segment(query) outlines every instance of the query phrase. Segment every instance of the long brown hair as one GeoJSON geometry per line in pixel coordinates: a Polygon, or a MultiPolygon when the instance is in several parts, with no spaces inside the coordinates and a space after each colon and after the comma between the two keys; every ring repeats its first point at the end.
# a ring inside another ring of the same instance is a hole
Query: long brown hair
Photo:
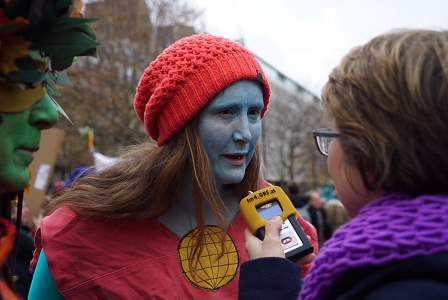
{"type": "MultiPolygon", "coordinates": [[[[193,119],[168,142],[160,147],[148,142],[129,147],[119,158],[118,162],[101,173],[89,175],[76,181],[71,188],[52,202],[46,212],[51,213],[61,206],[68,206],[78,214],[85,216],[97,216],[111,218],[118,218],[129,217],[147,219],[153,219],[161,216],[171,208],[175,200],[182,196],[182,185],[187,167],[191,168],[193,198],[195,205],[196,218],[198,226],[198,234],[193,253],[190,259],[190,266],[197,266],[205,241],[205,225],[202,204],[203,199],[210,206],[219,225],[222,229],[221,244],[221,255],[225,253],[224,244],[228,225],[225,219],[226,207],[220,197],[209,159],[198,132],[198,114],[193,119]]],[[[261,149],[258,144],[254,155],[246,170],[244,178],[240,183],[229,185],[228,188],[234,188],[239,200],[246,196],[249,190],[254,191],[259,189],[260,183],[261,149]]]]}

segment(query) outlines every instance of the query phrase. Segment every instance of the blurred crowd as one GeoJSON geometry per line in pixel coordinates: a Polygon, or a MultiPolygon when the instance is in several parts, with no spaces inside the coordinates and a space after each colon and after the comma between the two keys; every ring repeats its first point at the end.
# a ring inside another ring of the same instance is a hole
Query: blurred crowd
{"type": "Polygon", "coordinates": [[[336,196],[328,200],[317,190],[309,190],[303,193],[299,183],[291,180],[286,187],[286,192],[297,211],[300,216],[310,223],[316,228],[318,236],[319,248],[323,247],[325,242],[329,239],[338,228],[350,220],[346,213],[342,204],[336,196]]]}

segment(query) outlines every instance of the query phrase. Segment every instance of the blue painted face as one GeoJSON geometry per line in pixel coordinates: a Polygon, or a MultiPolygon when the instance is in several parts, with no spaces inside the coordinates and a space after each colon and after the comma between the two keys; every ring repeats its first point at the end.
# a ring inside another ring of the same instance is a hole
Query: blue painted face
{"type": "Polygon", "coordinates": [[[218,185],[238,183],[244,178],[246,168],[254,155],[256,145],[261,135],[261,112],[264,107],[262,87],[260,83],[252,80],[241,80],[234,83],[225,89],[211,100],[203,110],[199,119],[199,134],[212,165],[214,175],[218,185]]]}

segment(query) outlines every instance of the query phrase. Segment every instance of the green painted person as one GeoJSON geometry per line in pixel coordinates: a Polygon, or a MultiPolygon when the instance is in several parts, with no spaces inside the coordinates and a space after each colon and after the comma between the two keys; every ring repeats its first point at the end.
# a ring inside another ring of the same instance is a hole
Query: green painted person
{"type": "Polygon", "coordinates": [[[39,150],[41,131],[52,127],[58,120],[58,111],[66,115],[52,97],[61,95],[56,91],[56,85],[71,85],[64,71],[71,66],[75,56],[96,56],[96,50],[99,44],[94,33],[87,24],[97,19],[82,19],[81,10],[84,5],[81,0],[48,0],[34,1],[12,0],[0,0],[0,192],[1,200],[0,219],[1,229],[0,252],[0,299],[18,299],[15,291],[14,278],[17,279],[13,271],[15,252],[14,243],[15,233],[19,230],[20,222],[15,226],[10,224],[12,201],[18,204],[17,220],[21,218],[20,213],[23,200],[23,189],[28,185],[30,178],[29,166],[33,160],[34,153],[39,150]]]}

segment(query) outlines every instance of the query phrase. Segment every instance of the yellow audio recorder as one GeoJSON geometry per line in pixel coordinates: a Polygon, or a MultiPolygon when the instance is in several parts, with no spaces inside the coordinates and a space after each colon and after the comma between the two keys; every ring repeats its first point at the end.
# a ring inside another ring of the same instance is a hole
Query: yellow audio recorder
{"type": "Polygon", "coordinates": [[[294,261],[314,251],[313,247],[297,220],[298,213],[290,200],[284,191],[279,186],[271,186],[252,193],[241,200],[239,206],[243,217],[250,231],[263,241],[265,233],[265,226],[268,220],[276,216],[280,216],[283,221],[282,229],[279,234],[282,243],[286,258],[294,261]]]}

